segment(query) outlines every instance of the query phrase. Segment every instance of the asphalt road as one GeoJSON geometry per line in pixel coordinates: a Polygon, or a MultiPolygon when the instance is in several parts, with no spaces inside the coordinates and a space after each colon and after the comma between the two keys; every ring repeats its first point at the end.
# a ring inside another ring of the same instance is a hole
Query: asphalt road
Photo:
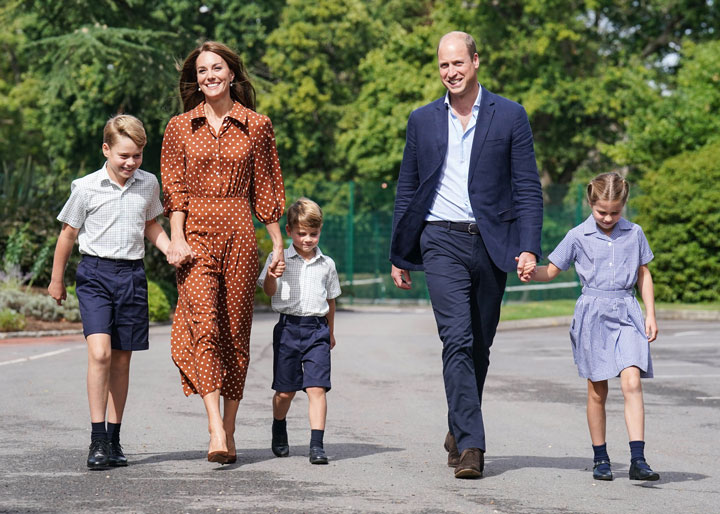
{"type": "Polygon", "coordinates": [[[471,512],[529,513],[552,512],[596,513],[669,512],[696,513],[718,512],[720,503],[720,339],[720,322],[662,321],[659,341],[652,344],[656,378],[644,381],[646,408],[646,457],[662,479],[654,484],[628,481],[629,452],[618,380],[612,382],[608,406],[608,447],[616,477],[614,482],[593,482],[591,474],[592,455],[585,417],[585,382],[576,376],[566,327],[499,331],[493,350],[484,403],[488,445],[485,477],[474,481],[454,480],[442,444],[446,430],[446,409],[440,369],[440,349],[431,312],[426,309],[339,312],[337,316],[337,346],[333,352],[333,380],[325,442],[331,462],[328,466],[311,466],[307,459],[309,435],[305,397],[299,394],[289,416],[291,458],[275,459],[270,450],[272,333],[275,315],[257,313],[253,329],[251,366],[237,422],[238,463],[226,467],[206,462],[207,423],[199,397],[185,398],[169,350],[169,326],[153,327],[150,350],[133,356],[130,394],[121,436],[131,466],[104,471],[89,471],[84,467],[90,433],[85,388],[86,352],[81,336],[0,341],[0,512],[248,512],[271,513],[308,512],[471,512]]]}

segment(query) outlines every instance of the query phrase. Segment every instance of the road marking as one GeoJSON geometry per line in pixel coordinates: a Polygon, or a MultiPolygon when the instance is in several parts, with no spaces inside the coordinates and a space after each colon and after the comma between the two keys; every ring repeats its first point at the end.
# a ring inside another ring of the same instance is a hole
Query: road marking
{"type": "Polygon", "coordinates": [[[20,363],[61,354],[72,350],[86,347],[86,345],[77,345],[75,346],[54,351],[22,358],[6,361],[0,362],[0,366],[20,363]]]}
{"type": "Polygon", "coordinates": [[[715,396],[713,397],[696,397],[696,399],[705,401],[706,400],[720,400],[720,396],[715,396]]]}
{"type": "Polygon", "coordinates": [[[690,336],[701,335],[705,333],[705,331],[686,331],[682,332],[678,332],[672,335],[675,337],[681,337],[690,336]]]}

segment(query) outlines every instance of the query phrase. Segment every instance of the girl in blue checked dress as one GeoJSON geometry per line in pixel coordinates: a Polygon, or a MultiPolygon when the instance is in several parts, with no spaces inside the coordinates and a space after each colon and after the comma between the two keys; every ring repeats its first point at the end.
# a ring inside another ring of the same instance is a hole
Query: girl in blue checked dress
{"type": "MultiPolygon", "coordinates": [[[[613,476],[606,446],[606,418],[605,405],[608,392],[608,379],[619,375],[625,403],[625,419],[630,442],[631,458],[629,477],[634,480],[659,480],[659,475],[651,470],[644,457],[644,409],[641,379],[654,377],[648,344],[656,339],[658,331],[655,315],[653,282],[647,265],[653,256],[641,227],[620,217],[630,191],[627,181],[616,173],[605,173],[594,178],[587,187],[587,197],[593,213],[582,224],[572,229],[548,257],[550,265],[536,267],[534,281],[549,281],[574,264],[583,287],[582,294],[577,302],[570,332],[573,352],[580,376],[588,380],[587,418],[594,452],[593,477],[598,480],[612,480],[613,476]],[[645,319],[633,292],[636,282],[646,309],[645,319]]],[[[532,274],[531,265],[525,272],[526,277],[532,274]]]]}

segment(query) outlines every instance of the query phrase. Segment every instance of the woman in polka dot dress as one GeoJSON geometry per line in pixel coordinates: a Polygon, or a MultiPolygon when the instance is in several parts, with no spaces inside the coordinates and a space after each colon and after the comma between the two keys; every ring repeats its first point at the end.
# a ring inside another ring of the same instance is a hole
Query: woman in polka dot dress
{"type": "Polygon", "coordinates": [[[170,264],[182,265],[176,273],[179,297],[171,334],[172,359],[179,368],[185,395],[200,393],[207,412],[210,437],[208,461],[232,464],[236,459],[234,436],[236,414],[242,397],[249,360],[249,345],[255,287],[258,274],[258,255],[251,213],[264,223],[273,242],[272,273],[279,277],[284,270],[283,241],[278,222],[284,210],[284,189],[272,125],[268,118],[255,112],[255,93],[239,57],[226,46],[216,42],[206,42],[189,54],[181,69],[180,92],[185,112],[172,118],[167,126],[162,144],[161,168],[166,214],[170,218],[171,242],[167,257],[170,264]],[[224,398],[222,416],[220,408],[220,395],[224,398]]]}

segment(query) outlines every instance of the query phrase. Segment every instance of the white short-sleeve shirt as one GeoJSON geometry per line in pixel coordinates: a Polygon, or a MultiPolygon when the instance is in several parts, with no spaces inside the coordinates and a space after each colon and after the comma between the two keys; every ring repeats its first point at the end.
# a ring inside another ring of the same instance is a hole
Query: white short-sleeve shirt
{"type": "MultiPolygon", "coordinates": [[[[272,309],[277,312],[290,315],[301,316],[324,316],[330,311],[327,301],[340,296],[341,290],[338,276],[333,259],[323,254],[318,246],[315,255],[311,260],[307,261],[297,253],[293,245],[284,250],[286,266],[285,272],[277,281],[277,289],[271,300],[272,309]]],[[[258,285],[262,288],[269,265],[272,261],[272,252],[268,257],[258,280],[258,285]]]]}
{"type": "Polygon", "coordinates": [[[102,169],[72,182],[70,197],[56,219],[79,230],[78,237],[79,249],[81,254],[105,258],[132,260],[143,259],[145,251],[144,240],[145,224],[163,213],[163,208],[159,198],[160,188],[157,178],[152,174],[140,169],[136,170],[123,187],[111,180],[104,165],[102,169]]]}

